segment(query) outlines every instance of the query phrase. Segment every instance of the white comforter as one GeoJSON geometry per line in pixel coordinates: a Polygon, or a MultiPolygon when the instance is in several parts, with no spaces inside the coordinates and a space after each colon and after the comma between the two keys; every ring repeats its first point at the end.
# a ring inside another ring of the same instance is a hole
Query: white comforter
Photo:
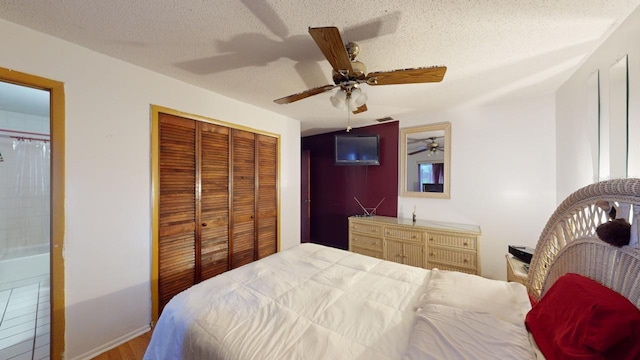
{"type": "Polygon", "coordinates": [[[428,286],[432,271],[398,264],[314,244],[303,244],[215,277],[197,285],[174,297],[164,309],[155,329],[144,359],[350,359],[401,359],[406,352],[416,321],[416,305],[420,303],[428,286]]]}

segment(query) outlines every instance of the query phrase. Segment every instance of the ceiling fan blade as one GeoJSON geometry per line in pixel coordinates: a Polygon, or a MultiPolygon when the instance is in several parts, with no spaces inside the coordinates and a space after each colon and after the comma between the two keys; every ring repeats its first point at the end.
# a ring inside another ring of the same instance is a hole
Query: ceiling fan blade
{"type": "Polygon", "coordinates": [[[338,85],[326,85],[310,89],[274,100],[275,103],[280,104],[286,104],[294,102],[315,95],[328,91],[336,87],[338,85]]]}
{"type": "Polygon", "coordinates": [[[444,138],[444,136],[434,136],[436,137],[418,138],[409,138],[407,139],[408,143],[411,143],[424,142],[428,140],[430,142],[435,142],[435,139],[442,138],[444,138]]]}
{"type": "Polygon", "coordinates": [[[367,75],[367,84],[372,85],[384,85],[399,84],[420,83],[439,82],[443,80],[446,70],[445,65],[440,67],[428,67],[405,69],[382,72],[372,72],[367,75]]]}
{"type": "Polygon", "coordinates": [[[366,111],[368,110],[366,104],[363,104],[363,105],[359,107],[351,113],[356,114],[361,113],[366,111]]]}
{"type": "Polygon", "coordinates": [[[313,28],[309,27],[309,32],[312,37],[334,70],[339,73],[345,73],[343,72],[353,73],[351,62],[341,37],[339,31],[336,27],[325,27],[313,28]]]}
{"type": "Polygon", "coordinates": [[[413,155],[423,152],[427,151],[427,149],[420,149],[422,150],[418,150],[408,153],[408,155],[413,155]]]}

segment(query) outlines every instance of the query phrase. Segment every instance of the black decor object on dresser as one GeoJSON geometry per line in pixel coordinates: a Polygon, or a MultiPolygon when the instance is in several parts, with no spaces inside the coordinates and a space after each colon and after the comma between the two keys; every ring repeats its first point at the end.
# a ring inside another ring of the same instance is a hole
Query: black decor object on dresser
{"type": "Polygon", "coordinates": [[[530,264],[532,256],[534,252],[534,249],[526,246],[510,245],[509,244],[508,249],[510,254],[522,261],[528,264],[530,264]]]}

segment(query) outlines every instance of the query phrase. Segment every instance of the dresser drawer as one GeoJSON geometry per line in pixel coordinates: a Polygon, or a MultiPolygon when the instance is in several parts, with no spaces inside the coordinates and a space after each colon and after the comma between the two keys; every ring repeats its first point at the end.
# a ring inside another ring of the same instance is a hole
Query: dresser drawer
{"type": "Polygon", "coordinates": [[[476,269],[477,267],[477,253],[473,252],[465,252],[454,249],[441,248],[436,246],[429,246],[427,256],[427,260],[430,262],[436,262],[452,266],[476,269]]]}
{"type": "Polygon", "coordinates": [[[410,241],[418,242],[422,243],[424,240],[424,231],[418,231],[410,229],[399,228],[393,227],[386,227],[384,231],[385,238],[392,238],[410,241]]]}
{"type": "Polygon", "coordinates": [[[382,234],[382,227],[381,225],[373,224],[358,222],[351,222],[350,226],[350,230],[354,232],[360,232],[358,233],[377,235],[381,236],[382,234]]]}
{"type": "Polygon", "coordinates": [[[384,259],[383,253],[382,250],[374,250],[365,248],[361,248],[356,246],[352,246],[350,250],[352,252],[372,257],[380,259],[384,259]]]}
{"type": "Polygon", "coordinates": [[[383,247],[383,242],[382,238],[374,237],[363,235],[356,233],[352,233],[350,239],[350,246],[363,247],[379,250],[382,251],[383,247]]]}
{"type": "Polygon", "coordinates": [[[390,261],[418,267],[424,267],[425,263],[425,259],[424,252],[425,248],[424,244],[411,241],[385,239],[385,259],[390,261]]]}
{"type": "Polygon", "coordinates": [[[458,248],[462,249],[477,250],[477,238],[473,236],[467,236],[456,234],[441,233],[433,232],[428,232],[427,235],[427,244],[430,246],[434,245],[438,245],[458,248]]]}

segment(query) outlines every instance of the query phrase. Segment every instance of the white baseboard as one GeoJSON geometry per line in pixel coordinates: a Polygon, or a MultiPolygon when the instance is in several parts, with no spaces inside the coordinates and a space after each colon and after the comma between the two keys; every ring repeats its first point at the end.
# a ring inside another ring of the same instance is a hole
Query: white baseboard
{"type": "Polygon", "coordinates": [[[119,346],[151,330],[151,326],[147,325],[139,329],[133,331],[103,345],[88,352],[73,358],[72,360],[89,360],[94,358],[101,354],[119,346]]]}

